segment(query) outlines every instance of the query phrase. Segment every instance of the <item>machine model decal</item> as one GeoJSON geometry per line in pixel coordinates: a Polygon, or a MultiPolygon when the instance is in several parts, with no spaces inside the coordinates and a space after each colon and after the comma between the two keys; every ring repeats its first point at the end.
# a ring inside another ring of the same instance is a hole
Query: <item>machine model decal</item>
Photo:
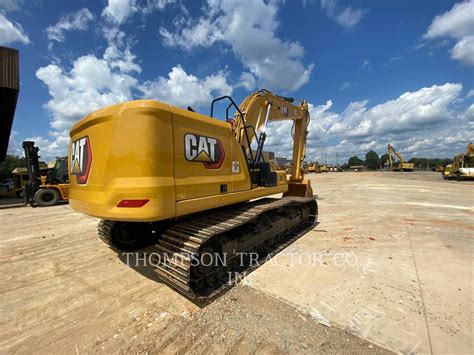
{"type": "Polygon", "coordinates": [[[222,144],[219,139],[187,133],[184,137],[185,153],[186,160],[194,162],[202,162],[207,169],[218,169],[222,166],[225,156],[225,152],[222,144]]]}
{"type": "Polygon", "coordinates": [[[71,144],[70,153],[70,174],[76,176],[76,182],[79,184],[86,184],[88,179],[91,164],[92,160],[92,154],[89,140],[90,139],[86,136],[75,141],[71,144]]]}
{"type": "Polygon", "coordinates": [[[240,166],[239,161],[233,161],[232,164],[232,173],[240,173],[240,166]]]}

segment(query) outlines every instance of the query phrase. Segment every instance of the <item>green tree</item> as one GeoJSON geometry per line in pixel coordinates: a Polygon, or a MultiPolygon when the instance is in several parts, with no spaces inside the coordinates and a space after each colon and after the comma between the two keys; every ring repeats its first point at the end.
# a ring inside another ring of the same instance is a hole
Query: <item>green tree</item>
{"type": "Polygon", "coordinates": [[[380,164],[382,167],[386,165],[387,164],[388,166],[388,154],[386,153],[380,156],[380,164]]]}
{"type": "MultiPolygon", "coordinates": [[[[20,157],[15,155],[8,155],[8,153],[4,162],[0,162],[0,179],[3,180],[3,179],[12,177],[12,172],[15,168],[20,167],[26,167],[26,161],[24,157],[20,157]]],[[[47,168],[47,164],[43,161],[39,161],[39,164],[40,168],[47,168]]]]}
{"type": "Polygon", "coordinates": [[[418,158],[414,157],[409,160],[410,163],[414,163],[416,168],[425,169],[430,168],[434,170],[437,166],[442,165],[440,166],[445,166],[451,162],[451,159],[446,158],[442,159],[438,158],[418,158]]]}
{"type": "Polygon", "coordinates": [[[349,165],[347,166],[359,166],[363,165],[364,162],[356,156],[351,156],[353,157],[350,157],[347,164],[349,165]]]}
{"type": "Polygon", "coordinates": [[[366,153],[365,164],[369,170],[375,170],[379,168],[379,166],[380,160],[378,155],[375,151],[371,150],[370,151],[366,153]]]}
{"type": "Polygon", "coordinates": [[[7,178],[12,176],[11,172],[17,167],[26,167],[25,157],[20,157],[13,155],[7,155],[5,161],[0,163],[0,178],[2,179],[7,178]]]}

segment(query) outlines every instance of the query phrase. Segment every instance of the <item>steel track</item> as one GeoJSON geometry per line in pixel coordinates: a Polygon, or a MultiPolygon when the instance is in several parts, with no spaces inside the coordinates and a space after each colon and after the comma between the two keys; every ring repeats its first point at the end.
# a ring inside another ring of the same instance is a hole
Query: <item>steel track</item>
{"type": "MultiPolygon", "coordinates": [[[[229,273],[240,272],[256,266],[251,264],[242,265],[242,253],[258,252],[259,256],[267,255],[269,251],[273,251],[290,237],[307,229],[316,223],[317,216],[317,204],[315,198],[291,197],[286,197],[279,199],[272,199],[268,198],[226,207],[211,211],[208,215],[191,220],[176,223],[163,232],[154,246],[147,248],[147,252],[154,256],[154,271],[162,281],[174,289],[192,299],[206,299],[211,298],[229,286],[229,273]],[[226,253],[226,264],[214,267],[205,273],[198,272],[198,262],[203,255],[202,251],[208,251],[212,247],[216,253],[226,253]]],[[[112,236],[114,221],[100,221],[98,231],[99,237],[112,248],[119,252],[112,242],[112,236]]]]}

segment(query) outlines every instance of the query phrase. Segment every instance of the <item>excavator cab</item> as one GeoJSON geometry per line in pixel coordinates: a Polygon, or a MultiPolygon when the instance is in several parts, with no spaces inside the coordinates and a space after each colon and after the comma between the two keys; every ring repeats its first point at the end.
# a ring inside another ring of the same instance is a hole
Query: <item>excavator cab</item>
{"type": "MultiPolygon", "coordinates": [[[[266,132],[267,124],[271,121],[291,119],[291,109],[288,104],[295,102],[294,98],[275,95],[267,90],[261,90],[244,100],[240,109],[230,96],[224,96],[214,99],[211,104],[211,117],[213,117],[215,103],[225,99],[229,101],[226,111],[226,121],[231,123],[232,130],[241,145],[246,158],[247,164],[254,186],[262,186],[266,187],[275,186],[280,182],[286,179],[286,174],[282,171],[272,171],[270,162],[266,162],[263,155],[264,145],[267,137],[266,132]],[[261,106],[257,121],[254,116],[242,113],[253,109],[256,105],[265,106],[266,111],[262,111],[261,106]],[[236,111],[233,118],[229,118],[229,110],[232,106],[236,111]],[[262,98],[272,97],[278,102],[265,101],[261,104],[262,98]],[[257,148],[254,153],[251,148],[253,139],[256,144],[257,148]],[[244,119],[249,115],[251,119],[244,119]],[[257,136],[257,130],[261,131],[257,136]]],[[[284,192],[284,196],[313,197],[313,192],[309,180],[303,180],[303,162],[305,155],[307,132],[307,126],[309,122],[309,115],[306,102],[301,102],[300,119],[294,119],[292,134],[294,141],[292,171],[290,181],[288,181],[288,191],[284,192]]]]}

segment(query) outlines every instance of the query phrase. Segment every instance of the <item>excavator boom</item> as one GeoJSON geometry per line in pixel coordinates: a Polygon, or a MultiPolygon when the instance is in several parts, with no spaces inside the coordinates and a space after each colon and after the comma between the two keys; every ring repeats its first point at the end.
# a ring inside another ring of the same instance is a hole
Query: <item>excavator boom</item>
{"type": "Polygon", "coordinates": [[[293,133],[294,137],[292,161],[292,168],[291,181],[300,183],[303,179],[302,168],[302,164],[305,157],[306,146],[307,128],[310,120],[309,116],[308,105],[306,101],[299,101],[299,105],[293,105],[294,99],[282,97],[274,94],[266,90],[261,90],[247,97],[240,106],[240,110],[236,112],[235,118],[236,126],[234,131],[240,141],[246,149],[249,149],[249,145],[245,138],[246,130],[244,127],[253,127],[254,129],[247,132],[250,143],[254,140],[256,133],[260,132],[260,139],[266,136],[266,128],[268,123],[276,121],[294,121],[293,133]]]}

